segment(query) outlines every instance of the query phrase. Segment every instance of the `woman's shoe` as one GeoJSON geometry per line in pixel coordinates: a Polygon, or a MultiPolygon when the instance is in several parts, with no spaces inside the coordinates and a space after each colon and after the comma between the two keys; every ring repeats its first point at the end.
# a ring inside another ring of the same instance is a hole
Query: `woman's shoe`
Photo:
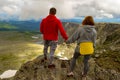
{"type": "Polygon", "coordinates": [[[86,75],[83,71],[82,73],[82,77],[86,77],[87,75],[87,73],[86,75]]]}
{"type": "Polygon", "coordinates": [[[71,72],[67,74],[67,77],[73,77],[74,76],[73,72],[71,72]]]}

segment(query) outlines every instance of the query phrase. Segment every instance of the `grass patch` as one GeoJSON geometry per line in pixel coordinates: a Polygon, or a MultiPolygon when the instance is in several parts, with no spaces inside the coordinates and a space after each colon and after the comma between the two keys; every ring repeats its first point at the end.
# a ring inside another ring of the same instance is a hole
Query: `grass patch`
{"type": "Polygon", "coordinates": [[[25,33],[10,31],[1,31],[0,34],[0,74],[6,70],[11,69],[19,69],[20,66],[27,61],[31,60],[37,57],[37,56],[42,54],[43,46],[39,44],[36,44],[31,37],[30,33],[29,35],[25,33]]]}
{"type": "Polygon", "coordinates": [[[9,29],[17,29],[17,27],[9,24],[4,23],[0,23],[0,28],[9,29]]]}

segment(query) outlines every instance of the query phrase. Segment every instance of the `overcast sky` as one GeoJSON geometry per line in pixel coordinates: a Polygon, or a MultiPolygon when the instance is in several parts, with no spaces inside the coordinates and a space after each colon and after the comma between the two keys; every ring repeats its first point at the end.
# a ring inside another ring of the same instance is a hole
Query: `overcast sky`
{"type": "Polygon", "coordinates": [[[120,0],[0,0],[0,18],[2,19],[6,19],[10,17],[16,17],[16,16],[20,19],[24,20],[25,19],[37,19],[47,16],[49,12],[49,8],[54,7],[57,9],[57,17],[62,18],[70,18],[84,16],[90,15],[96,17],[100,18],[103,17],[113,18],[116,17],[120,17],[120,0]]]}

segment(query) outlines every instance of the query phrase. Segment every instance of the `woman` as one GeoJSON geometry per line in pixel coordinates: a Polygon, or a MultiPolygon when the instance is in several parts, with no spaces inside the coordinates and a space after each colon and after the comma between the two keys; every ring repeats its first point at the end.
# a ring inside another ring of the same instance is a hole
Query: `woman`
{"type": "MultiPolygon", "coordinates": [[[[67,74],[67,76],[73,76],[74,75],[73,71],[76,63],[76,59],[80,56],[82,55],[80,51],[80,44],[82,43],[86,43],[90,42],[92,44],[93,42],[93,47],[95,47],[96,35],[96,31],[94,27],[95,24],[93,19],[92,16],[86,16],[82,23],[82,27],[80,27],[74,32],[76,33],[72,33],[74,34],[65,42],[68,44],[72,43],[76,41],[77,41],[77,45],[75,49],[73,58],[70,65],[70,73],[67,74]]],[[[84,62],[84,69],[82,75],[84,77],[86,77],[87,74],[89,69],[89,65],[88,60],[90,59],[90,55],[92,54],[87,53],[89,54],[83,55],[84,57],[83,64],[84,62]]]]}

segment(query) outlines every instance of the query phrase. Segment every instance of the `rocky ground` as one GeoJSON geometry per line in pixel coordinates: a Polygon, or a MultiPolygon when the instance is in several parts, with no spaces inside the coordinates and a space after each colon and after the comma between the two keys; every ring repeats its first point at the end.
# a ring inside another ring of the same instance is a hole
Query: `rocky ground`
{"type": "Polygon", "coordinates": [[[86,78],[88,79],[84,79],[81,74],[82,74],[83,67],[82,60],[80,57],[77,61],[77,64],[74,71],[75,75],[74,77],[67,77],[67,74],[69,71],[70,60],[62,60],[58,58],[60,57],[55,57],[54,60],[54,62],[56,66],[56,68],[48,68],[48,63],[49,61],[42,62],[43,56],[40,56],[38,57],[32,61],[30,61],[22,65],[18,72],[16,74],[14,78],[12,79],[15,80],[119,80],[120,78],[120,73],[119,73],[114,70],[107,70],[102,68],[95,63],[94,58],[91,58],[89,62],[90,64],[90,70],[88,76],[86,78]]]}
{"type": "MultiPolygon", "coordinates": [[[[96,29],[98,33],[97,41],[97,45],[95,53],[92,57],[90,61],[89,60],[90,65],[90,69],[89,73],[87,77],[87,80],[119,80],[120,78],[120,59],[120,33],[120,28],[119,26],[120,24],[106,23],[97,23],[96,25],[96,29]]],[[[57,58],[55,59],[56,69],[52,69],[44,68],[45,67],[44,64],[41,64],[41,58],[36,58],[36,59],[23,65],[16,75],[14,79],[15,80],[82,80],[82,79],[81,75],[83,66],[82,62],[82,58],[80,58],[78,59],[76,67],[74,72],[75,74],[76,75],[72,78],[66,77],[66,75],[69,70],[69,68],[70,60],[64,61],[57,58]],[[31,71],[33,72],[28,72],[31,71]]],[[[70,23],[66,23],[65,26],[66,30],[67,28],[67,34],[68,32],[70,36],[72,34],[75,29],[75,27],[73,28],[71,27],[74,26],[76,26],[76,28],[81,25],[77,25],[77,24],[71,26],[70,23]],[[71,28],[68,31],[67,27],[71,28]]]]}
{"type": "MultiPolygon", "coordinates": [[[[95,53],[92,57],[89,62],[90,64],[90,68],[89,73],[87,77],[87,80],[120,80],[120,50],[120,24],[108,23],[97,23],[96,25],[96,29],[98,33],[97,41],[97,45],[95,51],[95,53]]],[[[60,58],[56,56],[54,59],[54,64],[55,62],[56,68],[54,69],[50,69],[46,66],[48,65],[47,62],[41,62],[41,61],[43,58],[43,56],[40,56],[35,59],[31,61],[29,61],[21,66],[21,67],[15,76],[16,77],[14,77],[10,79],[3,79],[6,80],[85,80],[83,79],[82,79],[81,75],[83,68],[82,57],[81,57],[77,60],[77,64],[75,70],[74,69],[75,76],[73,77],[67,77],[66,74],[68,73],[69,69],[69,67],[71,59],[69,60],[64,60],[58,59],[60,58]]],[[[69,23],[64,23],[65,28],[67,31],[68,35],[71,35],[75,30],[76,29],[81,25],[77,24],[69,23]]],[[[62,41],[61,39],[60,42],[62,41]]],[[[70,50],[69,51],[70,53],[70,50]]]]}

